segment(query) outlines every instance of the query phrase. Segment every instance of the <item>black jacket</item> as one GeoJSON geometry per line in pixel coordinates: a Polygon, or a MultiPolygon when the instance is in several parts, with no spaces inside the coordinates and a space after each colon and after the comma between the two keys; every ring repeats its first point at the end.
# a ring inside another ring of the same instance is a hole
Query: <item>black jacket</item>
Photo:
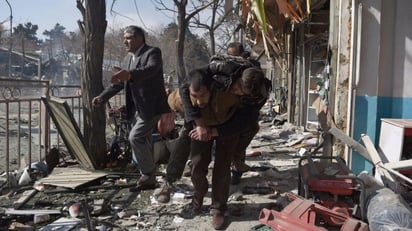
{"type": "Polygon", "coordinates": [[[134,61],[132,59],[132,55],[128,54],[124,59],[122,65],[123,69],[129,70],[131,77],[129,81],[113,84],[102,92],[100,95],[104,101],[106,101],[123,89],[125,89],[126,95],[126,107],[128,119],[132,118],[137,110],[140,117],[145,120],[150,119],[154,116],[169,112],[171,111],[168,105],[163,76],[163,68],[161,52],[160,48],[148,46],[149,45],[144,44],[134,61]]]}
{"type": "MultiPolygon", "coordinates": [[[[260,110],[266,102],[272,87],[269,79],[265,78],[262,87],[264,89],[261,96],[253,97],[244,96],[240,98],[241,105],[229,120],[221,124],[214,127],[218,130],[219,136],[224,136],[232,134],[240,133],[250,125],[250,126],[255,124],[259,118],[260,114],[260,110]]],[[[219,91],[228,91],[230,86],[235,79],[239,77],[244,69],[255,65],[251,64],[246,64],[240,63],[239,65],[236,59],[230,63],[223,64],[222,59],[218,56],[216,60],[212,58],[212,60],[207,67],[209,73],[209,77],[213,79],[212,88],[219,91]],[[240,64],[242,67],[238,68],[240,64]]],[[[200,110],[192,106],[190,98],[189,86],[187,83],[180,86],[180,95],[185,112],[185,119],[188,121],[192,121],[201,117],[202,117],[200,110]]]]}

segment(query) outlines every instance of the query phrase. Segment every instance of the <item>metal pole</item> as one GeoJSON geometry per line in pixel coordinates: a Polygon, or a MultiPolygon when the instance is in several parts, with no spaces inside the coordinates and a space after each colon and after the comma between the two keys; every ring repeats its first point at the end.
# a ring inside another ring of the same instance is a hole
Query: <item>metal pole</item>
{"type": "Polygon", "coordinates": [[[38,65],[38,79],[41,80],[41,72],[42,58],[42,53],[40,50],[39,54],[38,65]]]}
{"type": "Polygon", "coordinates": [[[13,19],[12,12],[12,8],[8,0],[5,0],[9,7],[10,11],[10,27],[9,44],[9,73],[8,77],[11,78],[12,68],[11,69],[12,65],[12,17],[13,19]]]}

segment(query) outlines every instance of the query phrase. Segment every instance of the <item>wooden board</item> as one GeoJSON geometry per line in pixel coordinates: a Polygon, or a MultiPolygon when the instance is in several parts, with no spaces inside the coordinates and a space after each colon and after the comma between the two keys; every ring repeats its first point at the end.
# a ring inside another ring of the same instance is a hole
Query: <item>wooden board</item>
{"type": "Polygon", "coordinates": [[[51,185],[63,187],[74,189],[82,185],[97,179],[108,175],[108,173],[97,171],[86,170],[78,167],[67,167],[63,168],[55,168],[52,173],[48,176],[38,181],[44,184],[51,185]]]}

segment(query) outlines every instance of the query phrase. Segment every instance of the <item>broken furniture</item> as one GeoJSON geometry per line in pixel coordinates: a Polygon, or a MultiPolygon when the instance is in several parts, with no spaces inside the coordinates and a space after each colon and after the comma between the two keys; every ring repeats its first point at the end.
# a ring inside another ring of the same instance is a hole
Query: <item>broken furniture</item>
{"type": "Polygon", "coordinates": [[[402,119],[381,119],[381,128],[379,142],[379,146],[387,160],[387,162],[395,162],[403,160],[412,159],[412,120],[402,119]]]}
{"type": "MultiPolygon", "coordinates": [[[[382,163],[381,167],[386,166],[384,167],[394,169],[400,174],[394,173],[404,179],[407,178],[412,179],[412,119],[401,119],[385,118],[381,120],[381,128],[379,142],[379,152],[373,155],[377,154],[376,158],[378,162],[382,163]]],[[[396,184],[390,183],[392,190],[399,191],[400,184],[396,184]]],[[[412,185],[409,185],[409,189],[412,189],[412,185]]],[[[382,176],[385,178],[388,176],[382,176]]],[[[369,152],[374,152],[373,150],[369,152]]],[[[368,148],[372,149],[372,147],[368,148]]]]}
{"type": "MultiPolygon", "coordinates": [[[[365,189],[363,181],[350,171],[343,159],[338,157],[332,157],[307,155],[300,158],[298,165],[298,194],[307,198],[312,198],[316,202],[332,210],[343,214],[347,216],[354,216],[363,220],[365,220],[365,216],[364,212],[365,206],[365,189]]],[[[342,225],[342,220],[337,220],[332,217],[324,219],[331,225],[342,225]]]]}
{"type": "Polygon", "coordinates": [[[361,221],[336,211],[327,208],[312,201],[291,193],[286,193],[285,195],[291,202],[284,208],[280,212],[275,210],[263,209],[260,214],[259,219],[261,223],[271,227],[275,231],[325,231],[329,230],[321,226],[322,219],[327,218],[341,221],[340,230],[345,231],[364,231],[369,230],[367,224],[361,221]]]}
{"type": "Polygon", "coordinates": [[[365,211],[370,228],[374,230],[386,229],[397,230],[408,228],[412,228],[412,208],[404,200],[401,194],[410,194],[412,187],[412,179],[403,173],[412,169],[412,159],[396,161],[388,163],[383,153],[377,151],[374,144],[371,140],[368,135],[364,134],[361,137],[365,147],[360,144],[335,127],[332,127],[329,132],[346,143],[351,148],[355,150],[374,165],[375,178],[370,177],[377,182],[382,183],[382,185],[368,181],[367,186],[367,199],[365,211]],[[384,209],[381,205],[385,205],[384,209]]]}
{"type": "Polygon", "coordinates": [[[387,187],[397,193],[406,192],[411,192],[412,188],[412,179],[410,178],[410,174],[412,170],[412,159],[397,161],[399,162],[387,162],[382,155],[384,154],[378,152],[367,134],[363,134],[362,139],[369,153],[369,156],[368,160],[372,162],[376,169],[375,172],[375,178],[377,179],[387,187]]]}

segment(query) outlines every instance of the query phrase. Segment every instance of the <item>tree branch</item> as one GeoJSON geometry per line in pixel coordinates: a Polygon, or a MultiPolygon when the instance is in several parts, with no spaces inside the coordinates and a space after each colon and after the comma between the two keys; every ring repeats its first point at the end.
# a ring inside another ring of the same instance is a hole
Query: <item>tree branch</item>
{"type": "Polygon", "coordinates": [[[80,12],[83,18],[85,17],[85,9],[83,5],[83,0],[76,0],[76,5],[80,12]]]}
{"type": "Polygon", "coordinates": [[[215,0],[212,0],[206,4],[201,6],[198,8],[195,7],[195,9],[185,17],[186,24],[187,22],[188,24],[191,19],[192,18],[201,11],[208,7],[215,2],[213,1],[215,0]]]}

